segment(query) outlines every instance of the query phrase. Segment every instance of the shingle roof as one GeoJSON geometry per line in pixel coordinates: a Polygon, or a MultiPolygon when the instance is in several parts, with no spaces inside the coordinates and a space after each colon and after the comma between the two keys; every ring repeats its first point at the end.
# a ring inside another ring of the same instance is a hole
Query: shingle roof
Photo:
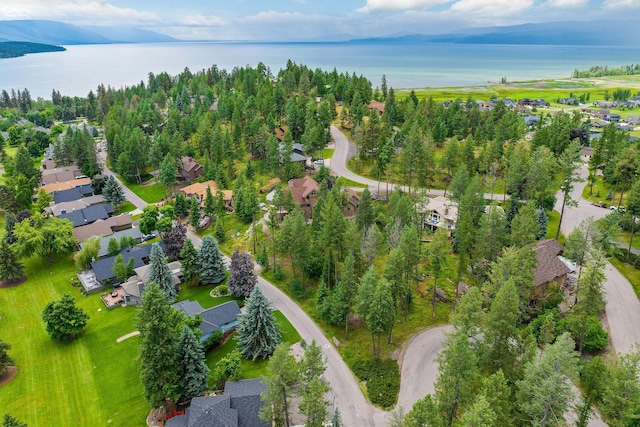
{"type": "Polygon", "coordinates": [[[52,206],[45,208],[45,211],[55,216],[57,216],[63,213],[63,211],[69,212],[104,202],[104,197],[101,195],[94,195],[67,202],[57,203],[52,206]]]}
{"type": "MultiPolygon", "coordinates": [[[[130,237],[136,239],[140,239],[143,237],[143,233],[137,228],[131,228],[116,232],[110,235],[102,237],[100,241],[100,248],[98,254],[98,258],[102,258],[108,254],[108,249],[109,241],[114,237],[119,244],[121,238],[125,236],[130,237]]],[[[83,248],[83,242],[79,245],[83,248]]]]}
{"type": "Polygon", "coordinates": [[[236,321],[238,316],[240,313],[240,309],[236,301],[233,300],[205,310],[200,313],[203,318],[203,321],[200,328],[204,334],[210,333],[217,329],[221,329],[222,326],[236,321]]]}
{"type": "Polygon", "coordinates": [[[202,168],[202,166],[193,158],[188,156],[184,156],[180,158],[181,164],[181,169],[185,171],[190,171],[196,169],[196,170],[202,168]]]}
{"type": "Polygon", "coordinates": [[[301,204],[306,204],[305,198],[314,191],[318,191],[319,187],[318,183],[309,176],[308,175],[303,178],[299,179],[293,179],[289,181],[289,187],[293,197],[294,202],[301,204]]]}
{"type": "Polygon", "coordinates": [[[72,222],[74,227],[90,224],[100,219],[107,219],[114,211],[113,207],[107,203],[102,203],[77,210],[67,213],[58,215],[59,218],[67,219],[72,222]]]}
{"type": "Polygon", "coordinates": [[[123,228],[130,227],[132,223],[132,219],[131,215],[119,215],[110,217],[105,220],[98,220],[92,224],[77,227],[73,229],[74,236],[79,243],[83,242],[93,236],[111,236],[114,232],[113,228],[123,228]]]}
{"type": "Polygon", "coordinates": [[[188,316],[192,317],[200,313],[204,310],[198,301],[183,300],[173,304],[172,307],[175,309],[180,311],[184,313],[188,316]]]}
{"type": "Polygon", "coordinates": [[[568,274],[570,270],[565,263],[557,257],[563,253],[563,247],[556,239],[548,239],[546,240],[539,241],[535,249],[537,253],[537,265],[535,273],[534,284],[535,286],[539,286],[543,284],[548,283],[561,276],[568,274]]]}
{"type": "MultiPolygon", "coordinates": [[[[66,190],[72,189],[78,187],[82,187],[91,186],[91,178],[86,178],[74,179],[76,178],[66,181],[62,182],[58,182],[47,184],[41,187],[42,188],[49,193],[56,192],[60,192],[66,190]]],[[[92,193],[92,191],[89,192],[92,193]]]]}
{"type": "MultiPolygon", "coordinates": [[[[102,282],[106,280],[115,278],[115,275],[112,270],[116,257],[117,256],[111,256],[92,262],[91,266],[95,274],[98,281],[102,282]]],[[[145,265],[142,259],[150,257],[151,245],[147,245],[133,248],[128,248],[121,252],[123,256],[123,261],[126,265],[130,258],[134,258],[134,269],[145,265]]]]}
{"type": "MultiPolygon", "coordinates": [[[[81,198],[92,194],[93,192],[91,185],[87,185],[89,186],[75,187],[64,189],[59,191],[55,191],[53,195],[54,197],[54,203],[60,203],[67,202],[80,199],[81,198]]],[[[76,181],[81,181],[80,179],[76,181]]]]}

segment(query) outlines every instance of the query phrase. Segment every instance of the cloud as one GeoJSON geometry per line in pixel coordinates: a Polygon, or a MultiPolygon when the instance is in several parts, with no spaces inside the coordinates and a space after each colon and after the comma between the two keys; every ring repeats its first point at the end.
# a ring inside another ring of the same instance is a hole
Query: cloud
{"type": "Polygon", "coordinates": [[[631,8],[640,7],[640,0],[605,0],[604,3],[604,7],[608,8],[633,7],[631,8]]]}
{"type": "Polygon", "coordinates": [[[515,15],[528,9],[534,4],[534,0],[460,0],[452,5],[450,10],[454,12],[465,13],[471,17],[492,18],[515,15]]]}
{"type": "Polygon", "coordinates": [[[106,25],[113,24],[130,24],[154,22],[160,21],[160,17],[152,12],[140,11],[130,8],[113,6],[108,0],[11,0],[4,3],[0,11],[0,19],[40,19],[59,20],[67,22],[73,22],[91,25],[92,24],[106,25]]]}
{"type": "Polygon", "coordinates": [[[451,0],[367,0],[366,5],[355,11],[363,13],[374,12],[395,11],[415,9],[422,9],[431,7],[448,2],[451,0]]]}
{"type": "Polygon", "coordinates": [[[549,0],[544,4],[550,7],[559,8],[568,8],[581,7],[588,3],[589,0],[549,0]]]}

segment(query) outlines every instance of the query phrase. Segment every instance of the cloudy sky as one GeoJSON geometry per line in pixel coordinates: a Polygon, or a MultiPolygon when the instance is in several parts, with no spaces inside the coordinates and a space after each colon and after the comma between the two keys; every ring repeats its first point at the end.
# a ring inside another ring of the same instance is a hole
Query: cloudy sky
{"type": "Polygon", "coordinates": [[[1,0],[0,19],[48,19],[83,25],[133,25],[163,33],[181,39],[212,40],[293,40],[342,39],[356,37],[387,36],[408,33],[420,33],[424,34],[445,33],[469,27],[502,25],[563,20],[588,20],[608,18],[640,18],[640,0],[1,0]]]}

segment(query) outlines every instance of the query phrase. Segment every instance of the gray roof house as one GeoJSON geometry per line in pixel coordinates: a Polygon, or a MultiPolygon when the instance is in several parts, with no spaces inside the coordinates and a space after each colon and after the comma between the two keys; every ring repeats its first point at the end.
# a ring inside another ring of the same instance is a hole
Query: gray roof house
{"type": "Polygon", "coordinates": [[[92,196],[84,197],[78,200],[68,202],[64,202],[52,205],[48,207],[44,208],[44,210],[47,214],[55,216],[76,210],[85,208],[94,205],[99,204],[104,202],[104,197],[101,195],[94,195],[92,196]]]}
{"type": "Polygon", "coordinates": [[[263,421],[259,418],[259,413],[263,403],[259,395],[267,390],[261,378],[236,381],[230,381],[226,382],[223,395],[192,398],[190,407],[186,409],[185,414],[181,416],[174,416],[165,422],[165,427],[270,427],[271,423],[263,421]]]}
{"type": "Polygon", "coordinates": [[[199,313],[202,317],[204,321],[198,326],[202,333],[201,337],[201,341],[205,341],[214,331],[219,330],[224,333],[236,327],[238,318],[241,312],[236,300],[229,301],[205,310],[201,306],[197,301],[184,300],[172,305],[173,308],[182,312],[186,315],[192,317],[199,313]]]}
{"type": "Polygon", "coordinates": [[[101,219],[103,220],[108,218],[115,212],[111,204],[105,203],[94,205],[66,213],[62,213],[58,217],[63,219],[67,219],[72,222],[74,227],[77,227],[89,224],[101,219]]]}
{"type": "Polygon", "coordinates": [[[89,185],[85,186],[76,187],[66,190],[57,191],[53,193],[54,199],[54,203],[60,203],[67,202],[80,199],[83,197],[87,197],[93,195],[93,188],[89,185]]]}
{"type": "MultiPolygon", "coordinates": [[[[107,281],[116,279],[115,275],[113,272],[113,267],[116,256],[112,256],[97,260],[91,263],[92,270],[94,271],[96,280],[104,285],[107,281]]],[[[126,265],[130,258],[134,258],[134,269],[147,264],[151,249],[151,245],[147,245],[133,248],[128,248],[122,251],[123,261],[126,265]]]]}
{"type": "MultiPolygon", "coordinates": [[[[108,247],[109,241],[114,237],[119,244],[121,237],[128,237],[133,238],[136,244],[143,242],[142,241],[144,236],[142,232],[137,228],[131,228],[119,231],[107,236],[101,237],[100,242],[100,248],[98,254],[98,259],[102,258],[108,255],[108,247]]],[[[80,248],[84,248],[84,242],[80,243],[80,248]]]]}
{"type": "MultiPolygon", "coordinates": [[[[130,277],[126,282],[122,284],[122,296],[126,305],[133,305],[137,306],[142,305],[142,295],[144,292],[149,281],[148,277],[150,265],[143,265],[134,269],[134,276],[130,277]]],[[[172,274],[171,275],[172,283],[176,286],[181,283],[182,273],[182,267],[180,261],[174,261],[167,264],[172,274]]]]}

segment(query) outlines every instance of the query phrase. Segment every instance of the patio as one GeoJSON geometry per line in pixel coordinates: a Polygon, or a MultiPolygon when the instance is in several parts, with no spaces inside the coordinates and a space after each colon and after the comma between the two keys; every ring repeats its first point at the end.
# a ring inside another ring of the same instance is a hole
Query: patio
{"type": "Polygon", "coordinates": [[[122,294],[123,290],[121,287],[114,288],[110,293],[101,294],[101,298],[107,309],[111,310],[112,309],[118,306],[122,306],[124,303],[124,298],[122,294]]]}
{"type": "Polygon", "coordinates": [[[103,285],[98,281],[97,282],[96,276],[93,270],[87,270],[79,273],[77,275],[82,285],[88,294],[89,293],[95,292],[98,290],[102,289],[103,285]]]}

